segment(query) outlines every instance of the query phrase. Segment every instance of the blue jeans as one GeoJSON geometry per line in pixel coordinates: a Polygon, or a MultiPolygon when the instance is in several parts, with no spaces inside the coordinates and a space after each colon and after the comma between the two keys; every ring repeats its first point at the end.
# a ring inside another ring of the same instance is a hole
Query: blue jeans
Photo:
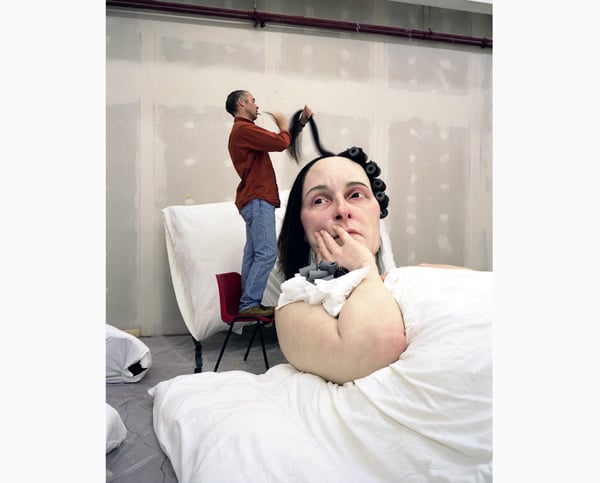
{"type": "Polygon", "coordinates": [[[240,213],[246,224],[246,241],[244,249],[241,274],[242,286],[242,295],[239,308],[240,311],[250,307],[260,305],[268,279],[277,259],[277,248],[275,218],[275,207],[262,199],[253,199],[242,208],[240,213]]]}

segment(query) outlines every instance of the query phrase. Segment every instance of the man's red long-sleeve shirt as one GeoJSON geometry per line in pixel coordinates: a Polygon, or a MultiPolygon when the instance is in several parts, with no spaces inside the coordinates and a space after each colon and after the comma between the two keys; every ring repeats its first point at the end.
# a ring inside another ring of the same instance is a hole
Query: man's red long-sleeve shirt
{"type": "Polygon", "coordinates": [[[236,191],[236,207],[240,210],[253,199],[262,199],[277,207],[281,206],[275,172],[268,152],[280,152],[284,150],[290,145],[291,139],[289,132],[285,130],[279,133],[275,133],[267,130],[242,117],[235,117],[228,144],[229,153],[235,169],[241,179],[236,191]]]}

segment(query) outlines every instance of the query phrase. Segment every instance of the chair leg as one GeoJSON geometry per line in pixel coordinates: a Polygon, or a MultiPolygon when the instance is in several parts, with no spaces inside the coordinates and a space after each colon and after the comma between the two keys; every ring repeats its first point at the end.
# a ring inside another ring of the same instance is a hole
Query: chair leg
{"type": "Polygon", "coordinates": [[[202,371],[202,346],[201,341],[197,341],[197,340],[193,338],[195,346],[195,366],[194,373],[201,373],[202,371]]]}
{"type": "Polygon", "coordinates": [[[265,346],[262,329],[262,323],[258,323],[259,327],[258,329],[261,342],[263,355],[265,363],[266,369],[267,371],[269,368],[265,346]]]}
{"type": "Polygon", "coordinates": [[[227,333],[225,340],[220,352],[217,362],[213,371],[217,372],[218,367],[222,358],[224,352],[230,336],[232,332],[235,322],[232,322],[227,333]]]}
{"type": "Polygon", "coordinates": [[[253,343],[256,333],[258,330],[260,323],[258,320],[252,335],[243,360],[246,361],[253,343]]]}

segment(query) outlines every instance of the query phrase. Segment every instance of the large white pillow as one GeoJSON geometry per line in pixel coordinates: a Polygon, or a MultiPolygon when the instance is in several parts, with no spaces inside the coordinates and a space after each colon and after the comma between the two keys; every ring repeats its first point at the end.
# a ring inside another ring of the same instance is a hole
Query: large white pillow
{"type": "MultiPolygon", "coordinates": [[[[196,340],[201,341],[220,331],[228,330],[228,326],[221,321],[218,291],[214,274],[233,271],[240,273],[245,239],[245,224],[233,201],[200,205],[184,205],[170,206],[163,209],[165,236],[171,276],[177,302],[186,326],[191,334],[196,340]]],[[[282,278],[275,267],[270,276],[263,297],[262,303],[267,306],[277,306],[282,278]]],[[[383,264],[387,271],[395,266],[389,237],[385,224],[381,220],[382,254],[383,264]]],[[[276,233],[279,234],[286,208],[289,190],[280,191],[281,206],[275,210],[276,222],[276,233]]],[[[237,333],[241,332],[243,324],[236,324],[237,333]]]]}
{"type": "Polygon", "coordinates": [[[138,338],[109,324],[106,324],[106,383],[126,383],[137,382],[143,378],[146,374],[151,365],[151,355],[149,347],[138,338]]]}
{"type": "MultiPolygon", "coordinates": [[[[198,205],[169,206],[163,209],[165,234],[170,271],[177,302],[186,326],[193,337],[200,342],[219,331],[227,330],[229,326],[221,321],[219,299],[215,275],[219,273],[232,272],[241,272],[242,257],[245,240],[245,224],[233,201],[198,205]]],[[[263,304],[274,306],[278,298],[280,281],[275,268],[270,276],[263,298],[263,304]]],[[[276,222],[276,232],[279,233],[289,191],[280,192],[281,207],[275,210],[276,222]]],[[[236,324],[236,332],[241,333],[242,324],[236,324]]]]}
{"type": "Polygon", "coordinates": [[[127,430],[119,414],[116,409],[107,403],[106,404],[106,453],[108,453],[119,446],[123,442],[127,435],[127,430]]]}

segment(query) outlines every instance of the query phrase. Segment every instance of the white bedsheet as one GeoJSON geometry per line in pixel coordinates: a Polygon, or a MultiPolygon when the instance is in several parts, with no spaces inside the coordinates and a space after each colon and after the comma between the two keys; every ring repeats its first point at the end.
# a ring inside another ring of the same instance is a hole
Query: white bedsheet
{"type": "Polygon", "coordinates": [[[289,364],[277,365],[260,376],[238,371],[186,375],[162,382],[149,391],[154,397],[154,429],[161,446],[170,459],[180,482],[315,482],[483,482],[492,481],[492,272],[417,267],[393,269],[385,280],[403,309],[409,346],[397,362],[366,377],[341,386],[327,382],[316,376],[299,372],[289,364]]]}

